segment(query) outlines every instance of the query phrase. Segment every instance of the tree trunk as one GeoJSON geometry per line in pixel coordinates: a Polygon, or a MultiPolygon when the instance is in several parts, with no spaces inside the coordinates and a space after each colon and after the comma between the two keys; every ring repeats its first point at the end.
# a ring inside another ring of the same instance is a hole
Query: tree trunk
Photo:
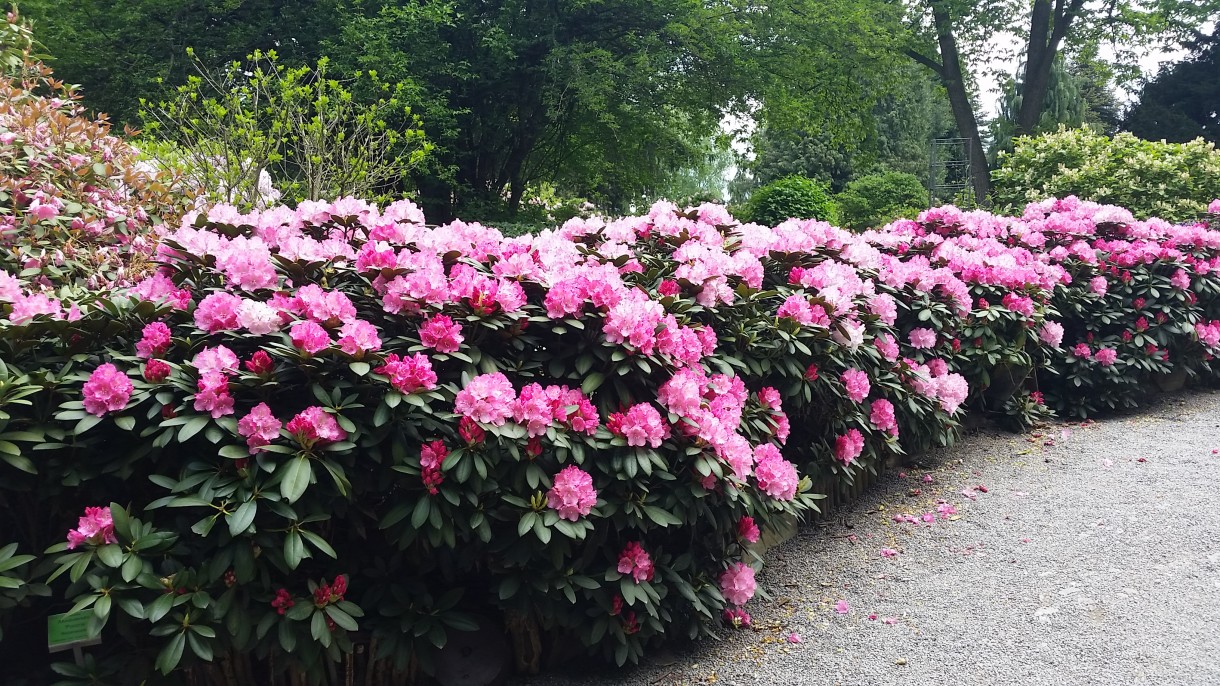
{"type": "Polygon", "coordinates": [[[1063,0],[1056,0],[1053,10],[1051,0],[1035,0],[1031,14],[1030,34],[1026,57],[1025,72],[1021,87],[1021,104],[1015,124],[1017,135],[1028,135],[1034,133],[1040,120],[1050,83],[1052,68],[1060,46],[1084,0],[1071,0],[1065,8],[1063,0]]]}
{"type": "Polygon", "coordinates": [[[989,170],[974,110],[967,91],[960,58],[948,9],[940,0],[932,0],[931,6],[941,57],[938,73],[948,92],[952,111],[960,134],[967,140],[969,146],[971,183],[978,203],[983,206],[988,205],[991,187],[989,170]]]}

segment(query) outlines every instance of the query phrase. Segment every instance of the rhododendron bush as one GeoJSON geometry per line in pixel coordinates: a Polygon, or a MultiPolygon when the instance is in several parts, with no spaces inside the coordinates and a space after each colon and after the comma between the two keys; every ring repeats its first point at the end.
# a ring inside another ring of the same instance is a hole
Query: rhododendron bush
{"type": "Polygon", "coordinates": [[[698,636],[723,623],[742,625],[761,561],[750,546],[789,518],[814,512],[816,493],[846,488],[891,457],[951,442],[966,411],[1030,422],[1056,408],[1070,413],[1121,404],[1163,373],[1208,374],[1220,337],[1215,270],[1220,236],[1205,226],[1174,227],[1072,199],[1031,205],[1022,219],[943,207],[859,236],[816,221],[744,226],[714,204],[683,210],[662,202],[637,218],[572,220],[557,230],[507,240],[494,229],[458,222],[432,229],[410,201],[379,208],[351,198],[244,214],[224,205],[188,215],[154,245],[156,272],[133,284],[51,296],[36,277],[0,274],[0,413],[5,509],[42,515],[0,523],[0,536],[27,552],[48,549],[41,563],[54,592],[92,615],[116,646],[85,671],[133,681],[187,669],[233,683],[262,682],[287,669],[324,681],[357,646],[371,654],[369,673],[389,680],[428,670],[447,639],[492,619],[507,626],[522,670],[571,643],[622,664],[666,634],[698,636]]]}

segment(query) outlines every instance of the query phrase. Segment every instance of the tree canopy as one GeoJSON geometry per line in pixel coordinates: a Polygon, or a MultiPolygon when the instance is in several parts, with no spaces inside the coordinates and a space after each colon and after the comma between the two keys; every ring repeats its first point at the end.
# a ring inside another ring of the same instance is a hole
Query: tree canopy
{"type": "Polygon", "coordinates": [[[1186,142],[1200,137],[1220,145],[1220,41],[1220,31],[1210,36],[1200,38],[1194,45],[1193,54],[1183,61],[1174,64],[1145,85],[1138,100],[1125,116],[1124,128],[1142,138],[1153,140],[1163,139],[1170,142],[1186,142]]]}

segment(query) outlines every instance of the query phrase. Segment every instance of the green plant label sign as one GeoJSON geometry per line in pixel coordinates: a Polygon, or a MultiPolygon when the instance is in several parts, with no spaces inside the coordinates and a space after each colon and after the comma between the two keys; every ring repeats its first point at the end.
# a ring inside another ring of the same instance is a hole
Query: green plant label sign
{"type": "Polygon", "coordinates": [[[87,612],[70,613],[48,616],[48,647],[51,652],[68,649],[74,647],[100,643],[100,635],[89,634],[88,622],[93,613],[87,612]]]}

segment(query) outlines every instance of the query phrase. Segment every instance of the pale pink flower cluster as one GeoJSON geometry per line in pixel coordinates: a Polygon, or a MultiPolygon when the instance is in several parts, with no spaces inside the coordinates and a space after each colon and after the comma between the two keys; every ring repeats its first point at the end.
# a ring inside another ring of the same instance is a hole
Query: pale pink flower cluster
{"type": "Polygon", "coordinates": [[[422,345],[442,353],[450,353],[458,351],[464,341],[460,324],[455,323],[450,317],[443,315],[436,315],[429,318],[421,325],[419,333],[422,345]]]}
{"type": "Polygon", "coordinates": [[[1220,349],[1220,319],[1208,322],[1202,322],[1195,325],[1194,330],[1199,341],[1206,347],[1212,349],[1220,349]]]}
{"type": "Polygon", "coordinates": [[[308,448],[318,444],[326,444],[341,441],[347,439],[347,433],[339,424],[333,415],[326,412],[324,408],[317,406],[312,406],[300,412],[289,421],[284,428],[291,435],[303,446],[308,448]]]}
{"type": "Polygon", "coordinates": [[[592,476],[575,465],[569,465],[555,475],[552,486],[547,493],[548,507],[556,511],[561,519],[575,522],[591,512],[597,501],[597,492],[593,486],[592,476]]]}
{"type": "Polygon", "coordinates": [[[793,499],[797,491],[800,479],[795,465],[781,457],[779,451],[769,444],[762,444],[755,449],[756,464],[754,468],[755,477],[761,490],[774,499],[784,501],[789,501],[793,499]]]}
{"type": "Polygon", "coordinates": [[[1118,359],[1117,351],[1110,348],[1099,348],[1094,355],[1094,359],[1100,366],[1112,366],[1118,359]]]}
{"type": "Polygon", "coordinates": [[[848,396],[853,402],[860,403],[869,395],[871,388],[869,376],[867,372],[853,368],[843,372],[841,376],[841,380],[848,396]]]}
{"type": "Polygon", "coordinates": [[[109,507],[86,507],[84,516],[79,518],[77,528],[70,530],[67,535],[67,549],[74,549],[83,544],[100,545],[117,543],[117,539],[114,529],[111,511],[109,507]]]}
{"type": "Polygon", "coordinates": [[[1038,331],[1038,335],[1040,340],[1047,345],[1057,349],[1061,344],[1064,332],[1063,326],[1059,323],[1054,321],[1045,321],[1038,331]]]}
{"type": "Polygon", "coordinates": [[[455,397],[455,412],[471,418],[480,423],[501,426],[514,415],[514,406],[517,396],[511,382],[500,372],[475,376],[455,397]]]}
{"type": "Polygon", "coordinates": [[[103,416],[109,413],[122,411],[126,406],[134,389],[131,380],[112,363],[104,363],[95,369],[83,386],[82,390],[85,410],[91,414],[98,416],[103,416]]]}
{"type": "Polygon", "coordinates": [[[656,409],[649,403],[639,403],[634,405],[625,412],[611,414],[607,422],[607,427],[612,433],[622,436],[626,439],[628,446],[637,447],[650,446],[658,449],[664,440],[670,436],[669,427],[656,409]]]}
{"type": "Polygon", "coordinates": [[[851,464],[862,454],[864,446],[864,438],[862,434],[858,429],[852,428],[844,434],[837,437],[835,445],[835,458],[845,465],[851,464]]]}
{"type": "Polygon", "coordinates": [[[137,356],[143,358],[152,358],[162,356],[167,350],[171,342],[171,332],[168,326],[163,322],[158,321],[149,323],[143,327],[141,340],[136,343],[137,356]]]}
{"type": "Polygon", "coordinates": [[[734,562],[719,576],[719,584],[721,593],[727,602],[733,605],[740,606],[746,604],[754,595],[756,591],[755,572],[753,568],[741,562],[734,562]]]}
{"type": "Polygon", "coordinates": [[[934,330],[927,328],[915,328],[910,331],[908,336],[911,346],[917,349],[930,349],[935,347],[937,337],[934,330]]]}
{"type": "Polygon", "coordinates": [[[628,543],[620,553],[616,569],[621,574],[629,576],[637,583],[651,581],[655,572],[655,568],[650,556],[639,543],[634,541],[628,543]]]}
{"type": "Polygon", "coordinates": [[[883,358],[891,362],[896,361],[900,354],[898,344],[894,337],[888,333],[882,332],[877,335],[874,341],[874,344],[878,351],[882,354],[883,358]]]}
{"type": "Polygon", "coordinates": [[[238,434],[246,438],[248,449],[252,456],[279,437],[283,424],[275,417],[267,403],[260,403],[238,422],[238,434]]]}
{"type": "Polygon", "coordinates": [[[358,359],[362,357],[367,353],[380,350],[382,345],[376,327],[366,321],[358,319],[354,319],[343,324],[338,333],[339,337],[337,343],[340,349],[346,354],[358,359]]]}
{"type": "Polygon", "coordinates": [[[375,373],[388,377],[391,384],[398,391],[408,395],[421,390],[431,390],[436,388],[438,378],[432,367],[431,362],[427,357],[420,353],[402,357],[395,353],[390,353],[386,357],[383,365],[374,369],[375,373]]]}
{"type": "Polygon", "coordinates": [[[895,410],[893,405],[889,400],[883,399],[877,399],[871,404],[869,421],[878,429],[896,437],[899,433],[899,429],[895,415],[895,410]]]}

